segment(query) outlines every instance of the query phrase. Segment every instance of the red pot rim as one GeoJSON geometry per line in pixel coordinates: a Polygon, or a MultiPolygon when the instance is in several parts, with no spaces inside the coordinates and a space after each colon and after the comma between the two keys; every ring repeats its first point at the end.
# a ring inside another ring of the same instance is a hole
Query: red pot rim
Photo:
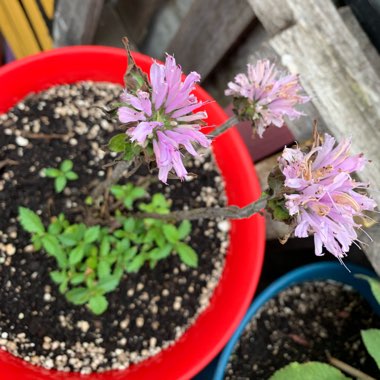
{"type": "MultiPolygon", "coordinates": [[[[257,215],[249,219],[232,222],[230,234],[230,245],[222,277],[212,297],[209,307],[198,317],[196,321],[177,342],[154,357],[121,371],[108,371],[100,374],[84,375],[46,370],[32,365],[4,351],[0,351],[0,371],[3,377],[14,380],[81,379],[88,377],[95,380],[112,379],[188,379],[195,375],[212,360],[227,342],[243,317],[250,303],[258,282],[262,266],[265,242],[265,231],[264,218],[257,215]]],[[[18,101],[31,92],[37,92],[56,84],[71,83],[82,80],[105,81],[122,84],[127,61],[125,52],[121,49],[95,46],[79,46],[62,48],[38,54],[12,63],[0,68],[0,112],[5,112],[18,101]]],[[[229,204],[242,206],[259,197],[261,192],[258,180],[248,152],[236,130],[231,129],[213,143],[214,153],[226,183],[226,189],[229,204]]],[[[199,99],[213,101],[204,107],[209,115],[208,121],[210,125],[217,125],[226,120],[227,116],[217,103],[202,88],[197,87],[195,94],[199,99]]],[[[145,72],[149,71],[153,59],[138,53],[133,53],[136,62],[145,72]]]]}

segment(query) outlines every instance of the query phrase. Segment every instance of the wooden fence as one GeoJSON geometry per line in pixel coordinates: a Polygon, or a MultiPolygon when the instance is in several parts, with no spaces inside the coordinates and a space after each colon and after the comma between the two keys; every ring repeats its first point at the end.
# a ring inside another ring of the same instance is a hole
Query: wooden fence
{"type": "MultiPolygon", "coordinates": [[[[259,58],[268,57],[292,72],[300,74],[302,83],[312,100],[303,110],[311,117],[289,122],[288,129],[271,129],[262,140],[250,141],[249,126],[242,124],[237,127],[248,144],[261,178],[264,179],[274,159],[273,154],[294,140],[302,142],[310,137],[313,119],[318,120],[321,129],[330,132],[339,139],[348,135],[352,136],[353,152],[364,152],[372,162],[368,169],[360,174],[361,180],[368,181],[376,188],[380,178],[380,150],[377,145],[380,140],[380,60],[377,52],[348,7],[337,8],[332,0],[124,0],[58,0],[55,11],[56,16],[53,31],[55,46],[93,43],[120,46],[120,37],[127,34],[136,49],[158,58],[163,58],[166,51],[174,55],[185,71],[196,70],[201,73],[204,87],[229,110],[222,93],[226,84],[238,72],[244,70],[247,62],[252,62],[259,58]]],[[[375,268],[380,274],[380,227],[376,225],[369,230],[376,242],[365,249],[375,268]]],[[[272,238],[276,232],[276,226],[269,224],[268,237],[272,238]]],[[[380,190],[372,194],[380,205],[380,190]]]]}
{"type": "Polygon", "coordinates": [[[0,31],[11,47],[14,57],[18,59],[45,50],[53,48],[53,41],[49,29],[54,13],[54,0],[2,0],[0,3],[0,31]]]}

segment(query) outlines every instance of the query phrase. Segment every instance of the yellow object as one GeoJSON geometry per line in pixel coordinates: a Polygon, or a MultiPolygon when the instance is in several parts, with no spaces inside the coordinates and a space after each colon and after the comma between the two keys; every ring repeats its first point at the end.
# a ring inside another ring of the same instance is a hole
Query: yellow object
{"type": "Polygon", "coordinates": [[[54,13],[54,0],[45,0],[40,2],[41,8],[38,6],[38,0],[0,0],[0,31],[3,35],[10,46],[12,51],[17,59],[49,49],[53,48],[53,42],[43,16],[41,10],[42,8],[48,18],[52,18],[54,13]]]}
{"type": "Polygon", "coordinates": [[[22,3],[32,24],[34,31],[35,31],[40,44],[43,50],[50,50],[53,46],[52,39],[50,36],[49,31],[46,25],[42,15],[40,12],[35,0],[22,0],[22,3]]]}
{"type": "Polygon", "coordinates": [[[46,15],[50,20],[53,19],[54,13],[54,0],[40,0],[42,7],[43,5],[44,11],[46,15]]]}
{"type": "Polygon", "coordinates": [[[26,54],[23,49],[22,41],[19,39],[19,35],[14,32],[15,24],[14,26],[8,16],[4,3],[0,0],[0,30],[3,35],[11,47],[14,55],[15,55],[16,59],[24,57],[26,54]]]}

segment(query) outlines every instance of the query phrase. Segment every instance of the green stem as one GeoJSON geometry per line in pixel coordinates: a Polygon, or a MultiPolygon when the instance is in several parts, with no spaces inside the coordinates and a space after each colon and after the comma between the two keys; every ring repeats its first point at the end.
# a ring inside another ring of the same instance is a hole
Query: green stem
{"type": "Polygon", "coordinates": [[[209,135],[211,137],[216,137],[222,134],[229,129],[238,123],[239,121],[236,115],[234,115],[231,117],[224,123],[212,131],[209,135]]]}

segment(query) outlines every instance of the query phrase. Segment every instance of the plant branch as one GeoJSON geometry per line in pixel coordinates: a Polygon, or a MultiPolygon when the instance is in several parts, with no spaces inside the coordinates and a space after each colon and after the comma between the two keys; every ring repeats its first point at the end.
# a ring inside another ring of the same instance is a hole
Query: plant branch
{"type": "MultiPolygon", "coordinates": [[[[66,122],[67,132],[62,134],[52,133],[35,133],[21,130],[20,132],[20,136],[30,139],[39,139],[52,140],[56,139],[60,140],[67,141],[72,137],[74,136],[74,135],[71,124],[66,122]]],[[[18,130],[17,126],[14,124],[6,126],[13,130],[18,130]]]]}
{"type": "Polygon", "coordinates": [[[91,196],[94,199],[96,199],[103,195],[107,189],[108,189],[113,185],[117,183],[122,177],[127,178],[131,177],[140,167],[142,163],[139,157],[129,161],[118,161],[113,170],[111,176],[107,177],[104,181],[99,183],[92,192],[91,196]]]}
{"type": "Polygon", "coordinates": [[[234,115],[231,117],[224,123],[212,131],[209,135],[211,137],[216,137],[222,134],[229,129],[238,123],[239,121],[236,115],[234,115]]]}
{"type": "Polygon", "coordinates": [[[360,380],[375,380],[374,378],[357,369],[342,361],[327,354],[327,357],[330,364],[345,372],[351,376],[360,380]]]}
{"type": "Polygon", "coordinates": [[[20,163],[18,162],[10,159],[6,159],[1,161],[0,162],[0,169],[4,168],[2,167],[17,165],[20,163]]]}
{"type": "Polygon", "coordinates": [[[221,217],[228,219],[245,219],[259,212],[265,207],[268,197],[261,197],[260,199],[244,207],[230,206],[215,208],[198,208],[190,210],[174,211],[168,214],[148,213],[139,213],[132,215],[137,218],[149,218],[174,221],[203,219],[213,219],[221,217]]]}

